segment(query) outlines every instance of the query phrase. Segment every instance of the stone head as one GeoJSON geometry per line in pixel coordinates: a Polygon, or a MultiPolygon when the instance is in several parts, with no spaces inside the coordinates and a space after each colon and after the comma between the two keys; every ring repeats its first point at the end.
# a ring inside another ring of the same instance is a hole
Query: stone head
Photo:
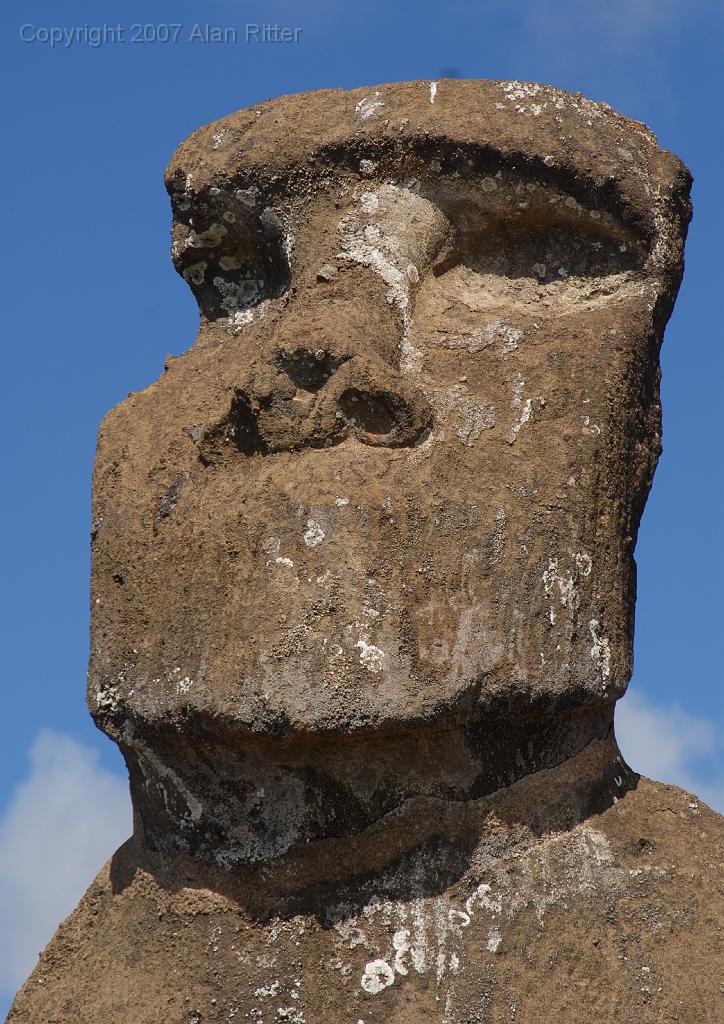
{"type": "Polygon", "coordinates": [[[173,260],[198,301],[201,327],[193,348],[168,362],[160,379],[110,412],[101,429],[95,475],[90,707],[102,727],[118,737],[126,723],[223,721],[233,733],[269,737],[404,732],[474,715],[520,716],[611,704],[623,693],[631,672],[636,533],[659,451],[658,350],[679,282],[688,212],[689,172],[644,127],[578,95],[521,83],[442,81],[284,97],[234,114],[196,131],[174,154],[165,177],[173,209],[173,260]]]}

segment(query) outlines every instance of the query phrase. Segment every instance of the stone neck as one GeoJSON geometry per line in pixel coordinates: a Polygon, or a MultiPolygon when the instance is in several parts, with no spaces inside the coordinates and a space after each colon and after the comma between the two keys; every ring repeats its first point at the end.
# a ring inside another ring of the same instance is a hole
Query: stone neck
{"type": "Polygon", "coordinates": [[[145,734],[127,722],[120,743],[129,766],[138,837],[146,848],[167,858],[181,855],[219,880],[255,880],[267,890],[292,891],[372,873],[422,847],[454,847],[454,852],[442,858],[452,872],[461,871],[489,812],[503,813],[528,829],[548,828],[562,795],[551,782],[541,787],[540,780],[565,775],[569,806],[563,817],[571,823],[589,813],[595,804],[613,800],[614,780],[621,769],[612,733],[613,705],[510,720],[481,717],[445,727],[394,734],[261,739],[197,721],[185,732],[176,729],[145,734]]]}

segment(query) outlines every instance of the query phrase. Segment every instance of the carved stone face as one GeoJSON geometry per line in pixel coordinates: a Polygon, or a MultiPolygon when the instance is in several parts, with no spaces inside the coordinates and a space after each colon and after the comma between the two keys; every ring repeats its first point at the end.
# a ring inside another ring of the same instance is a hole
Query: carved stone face
{"type": "Polygon", "coordinates": [[[517,716],[613,702],[630,678],[635,535],[659,449],[658,347],[678,284],[688,207],[686,171],[643,127],[576,96],[518,83],[443,82],[433,93],[426,83],[286,98],[225,119],[194,134],[173,157],[167,179],[174,207],[174,259],[200,302],[199,340],[150,387],[112,411],[101,430],[96,471],[90,707],[112,735],[139,724],[211,716],[241,732],[273,735],[407,728],[482,713],[517,716]]]}

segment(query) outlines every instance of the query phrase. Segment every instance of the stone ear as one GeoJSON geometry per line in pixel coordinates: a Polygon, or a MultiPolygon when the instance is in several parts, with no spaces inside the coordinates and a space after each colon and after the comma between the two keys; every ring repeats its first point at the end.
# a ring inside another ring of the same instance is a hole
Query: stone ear
{"type": "Polygon", "coordinates": [[[172,236],[172,257],[177,270],[188,283],[198,302],[202,319],[212,321],[222,317],[242,320],[244,313],[266,299],[281,295],[290,286],[291,272],[284,246],[284,229],[274,210],[259,204],[256,189],[228,191],[213,188],[204,193],[194,194],[176,189],[172,180],[171,194],[174,217],[172,236]]]}

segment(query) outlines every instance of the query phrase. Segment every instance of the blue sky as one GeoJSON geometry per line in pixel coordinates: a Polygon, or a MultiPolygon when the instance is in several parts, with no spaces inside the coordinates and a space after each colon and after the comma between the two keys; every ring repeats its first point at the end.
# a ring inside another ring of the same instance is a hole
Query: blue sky
{"type": "Polygon", "coordinates": [[[724,698],[721,685],[721,432],[722,134],[724,7],[714,0],[610,0],[605,7],[566,0],[454,0],[445,4],[334,0],[252,3],[230,0],[81,3],[4,0],[0,49],[6,144],[0,171],[5,242],[0,257],[5,299],[4,500],[0,505],[5,563],[2,614],[6,668],[0,763],[0,1010],[34,962],[35,954],[130,827],[122,762],[115,748],[94,729],[82,702],[87,655],[89,494],[96,429],[104,411],[157,377],[166,354],[182,352],[193,340],[197,324],[195,302],[169,262],[169,210],[162,171],[175,146],[194,128],[240,107],[288,92],[452,75],[542,81],[604,101],[653,128],[662,144],[682,157],[695,175],[695,216],[688,243],[686,276],[663,350],[664,450],[640,535],[635,677],[620,712],[621,746],[635,769],[683,785],[724,809],[724,698]],[[245,25],[273,24],[300,29],[297,43],[245,42],[245,25]],[[181,25],[175,42],[133,41],[135,25],[181,25]],[[237,42],[193,42],[194,25],[236,30],[237,42]],[[83,40],[84,25],[124,28],[98,47],[83,40]],[[54,27],[70,33],[58,45],[43,41],[54,27]]]}

